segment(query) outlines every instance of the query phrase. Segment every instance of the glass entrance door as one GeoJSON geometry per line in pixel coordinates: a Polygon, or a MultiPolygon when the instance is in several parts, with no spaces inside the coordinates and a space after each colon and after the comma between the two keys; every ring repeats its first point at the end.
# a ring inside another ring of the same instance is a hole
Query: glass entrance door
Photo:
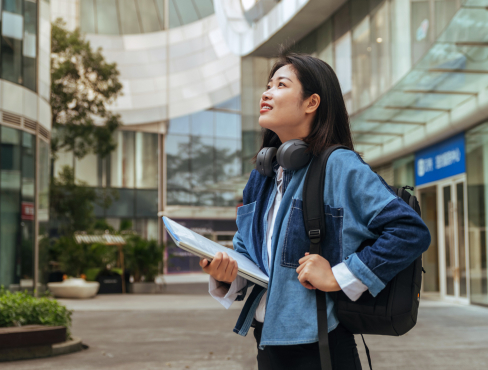
{"type": "Polygon", "coordinates": [[[441,198],[439,204],[440,208],[439,233],[442,237],[443,251],[440,262],[443,267],[441,280],[443,283],[441,287],[441,291],[445,296],[463,300],[467,298],[468,294],[467,263],[466,254],[467,242],[466,223],[466,183],[464,177],[440,183],[438,186],[438,193],[441,198]]]}

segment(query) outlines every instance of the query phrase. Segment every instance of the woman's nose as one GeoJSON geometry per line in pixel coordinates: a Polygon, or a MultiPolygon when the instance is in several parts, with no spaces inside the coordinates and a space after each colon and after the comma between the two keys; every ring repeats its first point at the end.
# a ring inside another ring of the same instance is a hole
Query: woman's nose
{"type": "Polygon", "coordinates": [[[264,101],[269,100],[271,99],[271,95],[269,90],[267,90],[263,92],[262,96],[262,100],[264,101]]]}

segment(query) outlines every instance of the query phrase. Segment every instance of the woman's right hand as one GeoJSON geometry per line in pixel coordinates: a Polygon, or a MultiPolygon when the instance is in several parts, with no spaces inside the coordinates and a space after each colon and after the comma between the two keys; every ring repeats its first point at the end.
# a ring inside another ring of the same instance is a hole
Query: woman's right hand
{"type": "Polygon", "coordinates": [[[237,275],[238,268],[237,261],[231,258],[227,253],[223,252],[217,252],[215,256],[211,262],[206,259],[201,259],[199,264],[205,272],[211,275],[215,280],[229,284],[231,284],[235,279],[237,275]]]}

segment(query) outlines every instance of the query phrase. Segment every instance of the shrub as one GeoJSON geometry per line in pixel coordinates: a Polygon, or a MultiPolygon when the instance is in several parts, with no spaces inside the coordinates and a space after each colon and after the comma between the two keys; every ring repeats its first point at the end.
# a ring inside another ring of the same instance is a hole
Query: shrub
{"type": "Polygon", "coordinates": [[[162,261],[164,248],[164,245],[160,244],[154,240],[146,240],[138,235],[132,235],[126,239],[126,244],[124,247],[124,251],[125,267],[131,271],[135,282],[140,282],[143,276],[145,281],[149,282],[154,280],[159,271],[159,265],[162,261]]]}
{"type": "Polygon", "coordinates": [[[0,289],[0,327],[6,327],[32,325],[63,326],[67,328],[67,340],[71,337],[70,331],[72,311],[63,306],[55,300],[46,297],[36,298],[30,295],[26,292],[20,292],[12,293],[5,290],[3,286],[0,289]]]}

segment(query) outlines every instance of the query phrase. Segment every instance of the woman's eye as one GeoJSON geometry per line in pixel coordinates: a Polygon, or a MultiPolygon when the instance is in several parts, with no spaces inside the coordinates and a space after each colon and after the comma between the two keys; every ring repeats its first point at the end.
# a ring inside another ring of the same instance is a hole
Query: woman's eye
{"type": "Polygon", "coordinates": [[[285,84],[281,82],[280,81],[279,86],[285,86],[285,84]]]}
{"type": "Polygon", "coordinates": [[[270,86],[268,84],[266,87],[266,90],[269,90],[270,88],[270,86]]]}

